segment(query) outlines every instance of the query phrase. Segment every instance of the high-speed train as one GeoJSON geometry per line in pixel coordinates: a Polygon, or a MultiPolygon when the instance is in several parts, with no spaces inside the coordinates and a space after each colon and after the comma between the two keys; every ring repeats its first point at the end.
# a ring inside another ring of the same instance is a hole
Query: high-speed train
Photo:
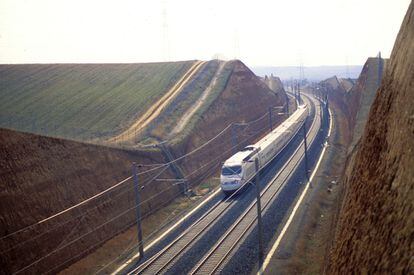
{"type": "Polygon", "coordinates": [[[251,181],[255,173],[255,159],[258,158],[259,169],[265,167],[278,153],[291,138],[300,128],[308,114],[308,109],[307,105],[302,105],[280,125],[256,143],[252,145],[247,146],[242,150],[238,152],[225,161],[222,167],[220,179],[221,187],[222,191],[226,194],[232,193],[240,188],[246,182],[251,181]]]}

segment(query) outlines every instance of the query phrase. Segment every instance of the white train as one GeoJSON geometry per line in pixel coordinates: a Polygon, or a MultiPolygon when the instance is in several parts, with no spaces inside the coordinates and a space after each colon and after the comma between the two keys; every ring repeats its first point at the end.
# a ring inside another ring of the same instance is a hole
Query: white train
{"type": "Polygon", "coordinates": [[[246,182],[251,181],[255,173],[255,159],[258,158],[259,169],[263,168],[271,161],[298,130],[301,126],[308,113],[308,108],[306,105],[302,105],[285,121],[275,129],[260,140],[256,144],[247,146],[242,150],[238,152],[224,162],[221,172],[220,181],[222,190],[225,194],[229,194],[239,189],[246,182]]]}

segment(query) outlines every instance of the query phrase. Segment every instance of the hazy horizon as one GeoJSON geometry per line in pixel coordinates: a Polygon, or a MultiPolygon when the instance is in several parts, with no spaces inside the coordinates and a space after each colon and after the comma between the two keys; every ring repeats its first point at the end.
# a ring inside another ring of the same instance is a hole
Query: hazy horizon
{"type": "Polygon", "coordinates": [[[0,4],[0,64],[96,63],[140,63],[199,59],[208,60],[217,57],[224,59],[240,59],[250,67],[263,66],[295,66],[302,64],[310,66],[363,64],[368,56],[374,56],[381,50],[383,57],[389,57],[397,34],[410,0],[391,1],[325,0],[307,1],[303,0],[281,1],[261,0],[253,2],[249,1],[223,1],[215,0],[204,2],[185,0],[124,1],[110,2],[94,0],[89,1],[23,0],[2,0],[0,4]]]}

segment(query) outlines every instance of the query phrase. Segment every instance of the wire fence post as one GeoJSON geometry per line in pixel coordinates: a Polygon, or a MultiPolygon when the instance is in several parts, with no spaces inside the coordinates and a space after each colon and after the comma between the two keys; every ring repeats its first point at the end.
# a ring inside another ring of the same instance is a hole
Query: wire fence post
{"type": "Polygon", "coordinates": [[[139,257],[139,262],[144,256],[143,244],[142,237],[141,219],[140,206],[140,202],[141,204],[140,197],[140,190],[138,181],[137,170],[137,165],[134,161],[132,166],[133,174],[133,179],[135,192],[136,198],[136,208],[137,228],[138,239],[139,257]]]}
{"type": "MultiPolygon", "coordinates": [[[[303,131],[304,146],[305,154],[305,173],[307,181],[309,182],[309,176],[308,161],[308,157],[307,136],[307,132],[306,128],[307,116],[306,116],[302,127],[303,131]]],[[[312,187],[311,185],[310,187],[312,187]]]]}
{"type": "Polygon", "coordinates": [[[269,123],[270,131],[274,130],[273,129],[272,116],[272,107],[270,107],[268,108],[269,118],[269,123]]]}
{"type": "Polygon", "coordinates": [[[255,169],[256,173],[255,177],[256,193],[257,199],[256,203],[257,207],[258,230],[258,235],[259,261],[259,266],[261,266],[263,262],[263,253],[262,232],[262,222],[261,207],[260,190],[260,186],[259,167],[258,158],[255,158],[255,169]]]}

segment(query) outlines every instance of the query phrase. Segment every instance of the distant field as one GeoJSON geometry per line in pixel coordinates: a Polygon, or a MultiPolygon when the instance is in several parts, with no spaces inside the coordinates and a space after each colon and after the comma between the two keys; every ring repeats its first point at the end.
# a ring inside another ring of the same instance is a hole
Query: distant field
{"type": "Polygon", "coordinates": [[[179,62],[135,64],[68,64],[32,65],[0,65],[0,127],[52,136],[58,136],[71,139],[86,140],[111,136],[124,129],[168,90],[190,68],[194,61],[179,62]]]}

